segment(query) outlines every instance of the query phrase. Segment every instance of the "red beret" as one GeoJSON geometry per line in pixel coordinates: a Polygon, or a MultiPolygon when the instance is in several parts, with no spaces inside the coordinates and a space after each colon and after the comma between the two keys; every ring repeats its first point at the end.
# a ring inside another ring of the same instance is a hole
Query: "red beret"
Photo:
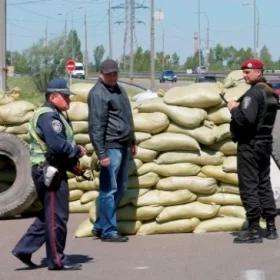
{"type": "Polygon", "coordinates": [[[240,65],[240,66],[242,70],[245,69],[262,69],[264,68],[264,64],[261,60],[257,59],[252,59],[254,58],[246,60],[240,65]]]}

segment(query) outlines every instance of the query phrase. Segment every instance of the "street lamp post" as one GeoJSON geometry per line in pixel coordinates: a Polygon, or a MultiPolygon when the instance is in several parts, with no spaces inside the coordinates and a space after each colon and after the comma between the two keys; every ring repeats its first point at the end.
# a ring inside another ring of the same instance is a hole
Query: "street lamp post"
{"type": "Polygon", "coordinates": [[[7,75],[6,66],[6,0],[1,0],[3,1],[0,1],[0,46],[0,91],[3,91],[3,93],[6,89],[6,73],[7,75]]]}
{"type": "Polygon", "coordinates": [[[253,10],[253,48],[254,56],[258,57],[259,56],[258,51],[259,53],[259,34],[260,16],[259,11],[257,5],[256,0],[252,0],[254,1],[250,3],[247,2],[242,4],[244,6],[252,6],[253,10]]]}
{"type": "Polygon", "coordinates": [[[200,23],[200,13],[201,15],[200,8],[200,0],[198,0],[198,65],[200,68],[201,64],[201,38],[200,23]]]}

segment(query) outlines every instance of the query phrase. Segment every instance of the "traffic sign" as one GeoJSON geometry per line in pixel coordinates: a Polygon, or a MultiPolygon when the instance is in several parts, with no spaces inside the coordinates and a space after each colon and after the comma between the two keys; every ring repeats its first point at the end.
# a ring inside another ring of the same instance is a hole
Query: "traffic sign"
{"type": "Polygon", "coordinates": [[[66,62],[65,66],[66,70],[68,73],[72,73],[75,69],[75,60],[71,59],[70,59],[66,62]]]}

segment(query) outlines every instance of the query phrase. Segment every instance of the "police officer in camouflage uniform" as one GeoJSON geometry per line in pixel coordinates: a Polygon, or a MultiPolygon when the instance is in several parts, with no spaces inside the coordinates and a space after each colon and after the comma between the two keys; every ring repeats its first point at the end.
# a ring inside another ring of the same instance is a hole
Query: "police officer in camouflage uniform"
{"type": "Polygon", "coordinates": [[[80,269],[81,264],[70,264],[64,253],[66,239],[68,215],[69,211],[68,206],[69,194],[66,170],[72,170],[76,165],[79,158],[85,154],[85,149],[81,146],[75,145],[72,128],[61,112],[69,109],[70,99],[70,92],[65,79],[54,79],[49,82],[46,94],[46,102],[34,114],[31,120],[29,129],[32,167],[32,176],[39,199],[43,205],[43,209],[38,215],[34,222],[17,244],[11,253],[32,269],[38,266],[31,261],[32,254],[40,248],[46,242],[47,262],[48,270],[73,270],[80,269]],[[46,186],[46,168],[51,167],[56,172],[50,185],[46,186]]]}
{"type": "Polygon", "coordinates": [[[237,101],[231,100],[228,103],[228,107],[231,113],[232,118],[231,125],[231,131],[233,136],[233,140],[238,143],[237,158],[237,163],[240,195],[245,209],[248,222],[248,231],[242,232],[234,239],[234,243],[258,243],[262,242],[262,237],[259,226],[259,221],[262,216],[266,220],[267,228],[265,237],[269,239],[277,239],[278,235],[275,225],[275,217],[277,213],[271,185],[270,178],[270,158],[272,151],[272,131],[277,111],[278,101],[278,97],[267,83],[263,77],[263,72],[264,64],[258,59],[250,59],[243,62],[241,65],[245,82],[251,85],[250,89],[237,101]]]}

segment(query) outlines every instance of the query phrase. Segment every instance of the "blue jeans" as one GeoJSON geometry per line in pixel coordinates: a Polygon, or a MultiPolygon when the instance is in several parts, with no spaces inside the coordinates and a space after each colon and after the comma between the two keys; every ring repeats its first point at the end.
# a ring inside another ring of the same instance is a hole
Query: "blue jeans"
{"type": "Polygon", "coordinates": [[[97,210],[98,215],[96,221],[94,225],[94,229],[100,232],[102,236],[107,236],[113,233],[117,232],[117,227],[116,210],[122,197],[124,193],[127,189],[128,183],[128,167],[130,155],[130,148],[115,148],[107,150],[107,154],[111,161],[110,165],[106,167],[101,167],[100,176],[99,196],[98,211],[97,210]]]}

